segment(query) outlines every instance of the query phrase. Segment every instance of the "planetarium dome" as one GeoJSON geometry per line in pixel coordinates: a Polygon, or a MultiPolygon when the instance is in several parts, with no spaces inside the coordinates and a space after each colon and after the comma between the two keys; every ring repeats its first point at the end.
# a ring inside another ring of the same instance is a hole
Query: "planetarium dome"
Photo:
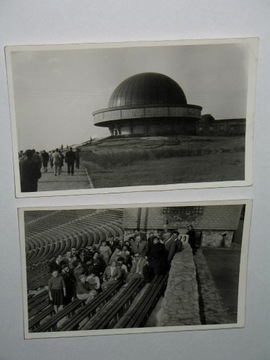
{"type": "Polygon", "coordinates": [[[134,75],[121,82],[115,89],[110,97],[108,104],[108,108],[104,109],[98,110],[93,113],[95,126],[109,127],[111,135],[139,135],[143,136],[162,135],[191,134],[195,132],[196,123],[201,117],[202,106],[188,104],[184,92],[177,82],[165,75],[157,73],[148,72],[134,75]]]}
{"type": "Polygon", "coordinates": [[[174,105],[186,105],[187,101],[184,93],[180,86],[173,80],[169,77],[165,75],[157,73],[141,73],[128,78],[119,84],[113,92],[109,101],[108,108],[136,106],[174,105]]]}

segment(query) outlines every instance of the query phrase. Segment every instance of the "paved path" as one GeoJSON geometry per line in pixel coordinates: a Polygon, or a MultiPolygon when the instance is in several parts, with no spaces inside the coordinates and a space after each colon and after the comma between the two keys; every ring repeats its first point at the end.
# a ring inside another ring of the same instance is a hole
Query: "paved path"
{"type": "Polygon", "coordinates": [[[69,176],[67,173],[67,167],[65,164],[62,169],[61,175],[55,176],[52,168],[48,168],[48,172],[44,173],[42,171],[42,176],[39,180],[38,187],[38,191],[46,191],[65,190],[84,189],[88,189],[92,187],[90,184],[85,168],[81,167],[80,169],[75,169],[75,172],[73,176],[69,176]]]}

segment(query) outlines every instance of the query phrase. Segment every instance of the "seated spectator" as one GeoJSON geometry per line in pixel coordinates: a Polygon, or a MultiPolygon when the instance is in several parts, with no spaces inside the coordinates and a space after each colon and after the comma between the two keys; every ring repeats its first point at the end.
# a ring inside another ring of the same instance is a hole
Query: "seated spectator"
{"type": "Polygon", "coordinates": [[[77,255],[77,257],[84,265],[87,261],[87,258],[85,249],[80,249],[77,255]]]}
{"type": "Polygon", "coordinates": [[[130,237],[128,241],[127,239],[124,243],[124,246],[125,244],[128,248],[130,252],[131,248],[131,243],[135,240],[132,236],[131,239],[130,237]]]}
{"type": "Polygon", "coordinates": [[[77,259],[79,260],[76,260],[73,264],[74,268],[73,271],[74,276],[76,280],[77,282],[78,280],[80,275],[85,274],[86,274],[87,270],[86,266],[82,264],[81,260],[77,259]]]}
{"type": "Polygon", "coordinates": [[[121,256],[121,247],[119,246],[118,245],[115,249],[115,250],[111,256],[109,263],[109,264],[113,264],[111,263],[118,260],[117,259],[121,256]]]}
{"type": "Polygon", "coordinates": [[[133,253],[133,254],[138,253],[142,256],[146,256],[148,248],[147,241],[142,239],[140,235],[138,235],[135,237],[135,241],[131,244],[131,249],[133,253]]]}
{"type": "Polygon", "coordinates": [[[130,270],[132,263],[132,262],[130,249],[124,244],[121,251],[121,257],[123,257],[125,262],[125,263],[130,270]]]}
{"type": "Polygon", "coordinates": [[[97,295],[100,288],[100,280],[98,276],[92,272],[88,277],[87,275],[86,281],[88,284],[89,291],[89,295],[92,294],[92,298],[93,298],[97,295]]]}
{"type": "Polygon", "coordinates": [[[103,240],[101,243],[101,245],[99,249],[100,253],[103,258],[104,261],[106,265],[107,266],[109,262],[110,257],[112,254],[111,248],[108,246],[106,240],[103,240]]]}
{"type": "Polygon", "coordinates": [[[92,292],[90,290],[87,282],[86,281],[86,275],[84,274],[82,274],[78,277],[76,290],[77,298],[80,300],[85,301],[86,304],[88,304],[93,298],[94,297],[92,292]]]}
{"type": "Polygon", "coordinates": [[[127,267],[124,261],[124,258],[120,256],[117,260],[116,265],[117,267],[118,265],[121,271],[122,275],[121,279],[125,281],[128,271],[127,267]]]}
{"type": "Polygon", "coordinates": [[[89,258],[93,258],[94,255],[96,250],[94,247],[95,246],[86,246],[85,252],[86,251],[88,259],[89,258]]]}
{"type": "Polygon", "coordinates": [[[110,266],[106,267],[106,268],[103,275],[103,283],[101,287],[104,290],[108,288],[108,286],[114,285],[113,284],[121,279],[122,275],[122,274],[121,270],[119,266],[116,266],[116,262],[114,261],[110,266]]]}
{"type": "Polygon", "coordinates": [[[94,254],[92,259],[93,261],[92,266],[93,264],[93,272],[98,276],[102,276],[103,273],[106,267],[106,265],[104,261],[100,255],[98,251],[97,250],[94,254]]]}
{"type": "Polygon", "coordinates": [[[119,246],[122,248],[124,244],[124,239],[122,238],[118,238],[120,239],[117,239],[119,246]]]}
{"type": "Polygon", "coordinates": [[[131,266],[130,272],[127,277],[127,282],[131,281],[132,279],[139,278],[143,278],[143,269],[146,264],[148,264],[148,262],[146,258],[142,256],[138,253],[135,253],[133,258],[132,267],[131,266]]]}
{"type": "Polygon", "coordinates": [[[112,234],[109,234],[107,244],[110,248],[112,253],[113,253],[118,245],[119,245],[117,240],[116,240],[112,234]]]}
{"type": "Polygon", "coordinates": [[[77,257],[77,252],[75,247],[72,247],[71,250],[71,254],[73,257],[77,257]]]}

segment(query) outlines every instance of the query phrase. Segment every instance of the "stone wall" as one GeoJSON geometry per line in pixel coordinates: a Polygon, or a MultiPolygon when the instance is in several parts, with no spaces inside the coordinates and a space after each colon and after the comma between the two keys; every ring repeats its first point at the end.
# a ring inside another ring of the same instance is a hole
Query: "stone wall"
{"type": "Polygon", "coordinates": [[[161,309],[159,313],[157,326],[170,326],[193,325],[200,325],[201,323],[200,319],[199,296],[196,275],[196,270],[191,249],[188,245],[182,252],[176,253],[172,261],[167,286],[161,306],[161,309]]]}

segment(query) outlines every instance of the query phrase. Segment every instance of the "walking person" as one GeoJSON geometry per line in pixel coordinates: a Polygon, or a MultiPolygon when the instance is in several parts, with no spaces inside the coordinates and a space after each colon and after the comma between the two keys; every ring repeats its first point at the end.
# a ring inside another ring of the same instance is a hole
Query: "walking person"
{"type": "Polygon", "coordinates": [[[80,150],[78,147],[75,151],[75,163],[76,169],[79,169],[80,167],[80,150]]]}
{"type": "Polygon", "coordinates": [[[53,154],[54,173],[55,177],[56,176],[61,174],[61,168],[62,160],[60,152],[58,148],[57,148],[53,154]]]}
{"type": "Polygon", "coordinates": [[[41,159],[43,167],[43,171],[46,172],[48,171],[48,169],[49,155],[44,149],[41,154],[41,159]]]}
{"type": "Polygon", "coordinates": [[[73,147],[70,147],[68,152],[66,152],[65,160],[67,164],[68,170],[68,175],[74,175],[74,168],[75,158],[76,160],[75,154],[72,148],[73,147]]]}

